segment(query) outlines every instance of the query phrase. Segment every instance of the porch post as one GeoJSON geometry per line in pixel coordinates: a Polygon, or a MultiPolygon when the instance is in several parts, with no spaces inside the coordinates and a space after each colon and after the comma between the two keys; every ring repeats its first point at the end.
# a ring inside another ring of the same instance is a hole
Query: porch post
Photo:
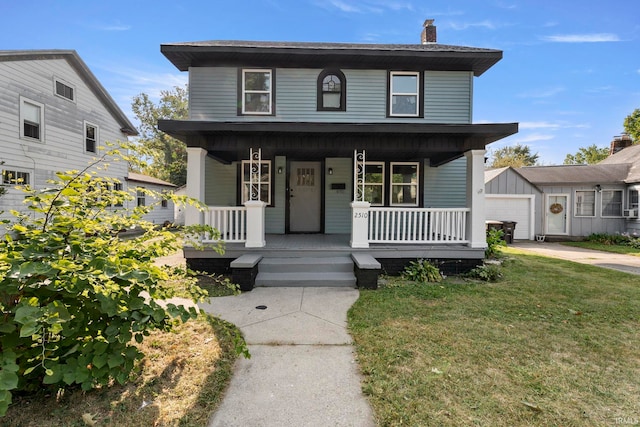
{"type": "MultiPolygon", "coordinates": [[[[204,203],[205,187],[205,162],[207,150],[197,147],[187,147],[187,182],[186,193],[188,197],[194,198],[204,203]]],[[[202,223],[203,219],[203,213],[191,205],[185,206],[185,225],[198,225],[202,223]]]]}
{"type": "Polygon", "coordinates": [[[351,203],[352,211],[352,225],[350,246],[353,248],[369,248],[368,229],[370,203],[362,201],[354,201],[351,203]]]}
{"type": "Polygon", "coordinates": [[[265,247],[266,243],[265,236],[265,211],[266,203],[258,200],[250,200],[243,203],[247,210],[246,213],[246,238],[245,247],[249,247],[256,248],[265,247]]]}
{"type": "Polygon", "coordinates": [[[464,153],[467,160],[467,179],[466,188],[467,206],[470,210],[467,220],[467,237],[471,248],[483,249],[487,247],[485,224],[485,205],[484,182],[484,158],[487,150],[471,150],[464,153]]]}

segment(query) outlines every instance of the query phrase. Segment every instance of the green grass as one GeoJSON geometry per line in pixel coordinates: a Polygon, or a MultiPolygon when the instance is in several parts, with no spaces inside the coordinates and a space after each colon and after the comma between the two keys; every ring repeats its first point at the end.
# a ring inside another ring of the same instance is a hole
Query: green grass
{"type": "Polygon", "coordinates": [[[640,418],[640,288],[637,276],[517,252],[512,249],[504,249],[513,259],[505,264],[502,281],[496,283],[474,282],[451,277],[438,284],[420,285],[395,279],[377,291],[361,291],[361,296],[348,313],[349,324],[364,377],[363,390],[370,398],[379,426],[450,426],[471,425],[494,426],[555,426],[614,425],[617,417],[640,418]]]}
{"type": "Polygon", "coordinates": [[[614,253],[631,255],[636,256],[640,256],[640,249],[629,246],[622,245],[608,244],[604,244],[595,242],[585,241],[579,242],[563,242],[562,244],[569,246],[577,247],[614,253]]]}

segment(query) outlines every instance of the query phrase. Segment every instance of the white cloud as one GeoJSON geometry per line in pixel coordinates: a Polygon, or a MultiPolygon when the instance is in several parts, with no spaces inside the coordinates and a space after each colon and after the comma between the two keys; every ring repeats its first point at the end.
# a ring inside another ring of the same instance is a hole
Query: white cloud
{"type": "Polygon", "coordinates": [[[325,9],[336,9],[341,12],[348,13],[370,13],[381,14],[385,12],[385,10],[398,11],[403,10],[414,11],[414,8],[412,3],[405,1],[391,1],[377,0],[361,1],[357,2],[352,0],[351,1],[343,0],[331,0],[327,1],[315,1],[316,5],[325,9]]]}
{"type": "Polygon", "coordinates": [[[540,141],[545,141],[550,140],[555,138],[555,136],[550,134],[538,133],[532,133],[532,134],[521,136],[523,137],[518,137],[513,140],[513,143],[520,144],[525,144],[540,141]]]}
{"type": "Polygon", "coordinates": [[[557,35],[547,36],[541,37],[542,40],[551,42],[566,43],[584,43],[607,42],[616,42],[621,41],[619,37],[615,34],[609,33],[592,33],[590,34],[575,34],[557,35]]]}
{"type": "Polygon", "coordinates": [[[453,22],[449,23],[449,27],[455,30],[465,30],[469,28],[483,28],[491,30],[497,29],[500,26],[488,20],[485,20],[480,22],[462,22],[464,23],[457,22],[453,22]]]}
{"type": "Polygon", "coordinates": [[[556,87],[539,89],[536,89],[521,93],[517,96],[525,98],[534,98],[538,99],[543,98],[549,98],[554,96],[566,90],[564,87],[558,87],[560,86],[556,87]]]}
{"type": "Polygon", "coordinates": [[[532,130],[543,129],[554,130],[575,128],[582,129],[591,127],[587,124],[575,124],[562,121],[556,122],[540,121],[535,122],[519,122],[519,130],[532,130]]]}

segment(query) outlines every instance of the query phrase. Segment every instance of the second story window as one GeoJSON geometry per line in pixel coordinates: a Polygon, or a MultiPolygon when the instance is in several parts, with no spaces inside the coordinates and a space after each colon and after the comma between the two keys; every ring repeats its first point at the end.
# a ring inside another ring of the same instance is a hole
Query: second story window
{"type": "Polygon", "coordinates": [[[269,69],[243,69],[241,75],[241,114],[254,115],[269,115],[273,114],[273,71],[269,69]]]}
{"type": "Polygon", "coordinates": [[[75,101],[75,92],[74,88],[70,85],[56,78],[54,79],[55,85],[55,93],[59,96],[67,99],[71,101],[75,101]]]}
{"type": "Polygon", "coordinates": [[[85,122],[85,151],[91,153],[96,153],[97,151],[98,131],[98,127],[85,122]]]}
{"type": "Polygon", "coordinates": [[[338,70],[325,70],[319,74],[317,85],[317,107],[318,111],[346,111],[346,80],[344,74],[338,70]]]}
{"type": "Polygon", "coordinates": [[[42,127],[43,119],[43,113],[44,105],[22,98],[20,100],[20,119],[21,123],[20,134],[21,138],[26,138],[43,141],[43,131],[42,127]]]}
{"type": "Polygon", "coordinates": [[[421,81],[419,72],[389,72],[389,116],[410,117],[419,117],[421,113],[420,102],[421,104],[420,93],[421,81]]]}

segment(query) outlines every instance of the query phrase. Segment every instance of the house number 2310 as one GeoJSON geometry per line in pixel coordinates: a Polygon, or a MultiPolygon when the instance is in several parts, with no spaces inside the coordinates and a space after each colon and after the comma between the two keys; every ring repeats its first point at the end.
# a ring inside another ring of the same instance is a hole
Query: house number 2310
{"type": "Polygon", "coordinates": [[[364,212],[366,213],[361,212],[357,212],[355,213],[354,214],[354,218],[358,219],[359,218],[367,219],[368,217],[368,213],[364,212]]]}

